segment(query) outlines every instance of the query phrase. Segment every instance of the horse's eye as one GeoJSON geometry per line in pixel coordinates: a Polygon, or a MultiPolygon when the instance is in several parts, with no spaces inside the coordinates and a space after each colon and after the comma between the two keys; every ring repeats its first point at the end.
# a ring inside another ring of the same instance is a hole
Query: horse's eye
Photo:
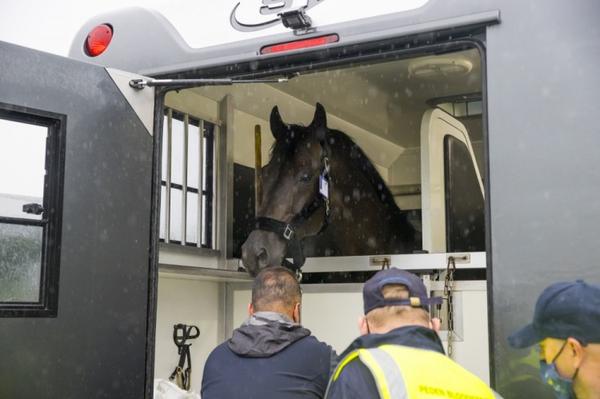
{"type": "Polygon", "coordinates": [[[301,181],[299,182],[304,182],[304,183],[308,182],[312,180],[312,175],[305,173],[306,174],[302,174],[299,179],[301,181]]]}

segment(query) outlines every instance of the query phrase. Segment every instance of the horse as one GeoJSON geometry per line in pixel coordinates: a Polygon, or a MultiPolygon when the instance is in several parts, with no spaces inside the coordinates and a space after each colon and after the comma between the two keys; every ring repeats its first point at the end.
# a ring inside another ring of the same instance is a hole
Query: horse
{"type": "Polygon", "coordinates": [[[277,106],[273,107],[270,117],[270,128],[275,140],[268,164],[263,167],[261,173],[263,189],[256,215],[256,228],[249,235],[241,248],[243,265],[251,275],[256,275],[260,269],[268,266],[283,265],[298,270],[304,262],[303,242],[311,238],[314,243],[327,242],[327,252],[349,256],[364,255],[410,253],[421,248],[420,237],[404,212],[396,204],[392,195],[385,182],[364,152],[347,134],[327,127],[326,110],[317,102],[313,120],[310,125],[288,124],[283,121],[277,106]],[[286,254],[290,254],[294,262],[286,261],[286,254]]]}

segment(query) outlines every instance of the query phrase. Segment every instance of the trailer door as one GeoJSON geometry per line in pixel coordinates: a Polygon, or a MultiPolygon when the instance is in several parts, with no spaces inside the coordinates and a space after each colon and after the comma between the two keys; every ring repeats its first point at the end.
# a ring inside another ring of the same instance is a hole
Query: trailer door
{"type": "Polygon", "coordinates": [[[0,398],[143,398],[153,375],[146,367],[152,360],[154,273],[154,239],[151,233],[153,186],[153,94],[151,90],[137,91],[128,87],[128,74],[0,42],[0,270],[0,398]]]}
{"type": "Polygon", "coordinates": [[[464,125],[456,119],[439,109],[426,111],[422,119],[421,130],[421,172],[422,194],[423,236],[423,249],[432,252],[464,252],[485,251],[484,206],[484,195],[483,184],[469,135],[464,125]]]}

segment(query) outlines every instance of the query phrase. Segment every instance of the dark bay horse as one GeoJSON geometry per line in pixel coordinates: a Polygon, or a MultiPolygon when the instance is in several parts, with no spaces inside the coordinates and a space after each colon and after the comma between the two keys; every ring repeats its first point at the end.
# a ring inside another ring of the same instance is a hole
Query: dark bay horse
{"type": "Polygon", "coordinates": [[[257,213],[256,229],[250,234],[242,247],[242,261],[250,274],[255,275],[262,267],[285,264],[286,253],[294,259],[293,268],[298,268],[305,262],[302,244],[305,239],[318,247],[320,241],[327,243],[326,253],[353,255],[409,253],[421,248],[420,238],[404,212],[399,209],[384,181],[363,151],[342,131],[327,129],[326,112],[322,105],[317,103],[313,120],[309,126],[304,126],[284,123],[276,106],[271,110],[270,127],[275,140],[269,163],[262,169],[263,193],[257,213]]]}

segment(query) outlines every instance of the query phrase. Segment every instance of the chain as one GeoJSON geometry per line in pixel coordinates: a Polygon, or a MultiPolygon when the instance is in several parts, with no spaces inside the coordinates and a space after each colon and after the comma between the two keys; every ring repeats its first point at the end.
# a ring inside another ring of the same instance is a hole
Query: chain
{"type": "Polygon", "coordinates": [[[456,269],[455,258],[451,256],[448,259],[444,284],[444,289],[443,293],[444,297],[447,301],[447,325],[448,329],[447,346],[448,356],[452,358],[453,352],[454,328],[454,311],[453,300],[454,278],[454,273],[456,269]]]}

